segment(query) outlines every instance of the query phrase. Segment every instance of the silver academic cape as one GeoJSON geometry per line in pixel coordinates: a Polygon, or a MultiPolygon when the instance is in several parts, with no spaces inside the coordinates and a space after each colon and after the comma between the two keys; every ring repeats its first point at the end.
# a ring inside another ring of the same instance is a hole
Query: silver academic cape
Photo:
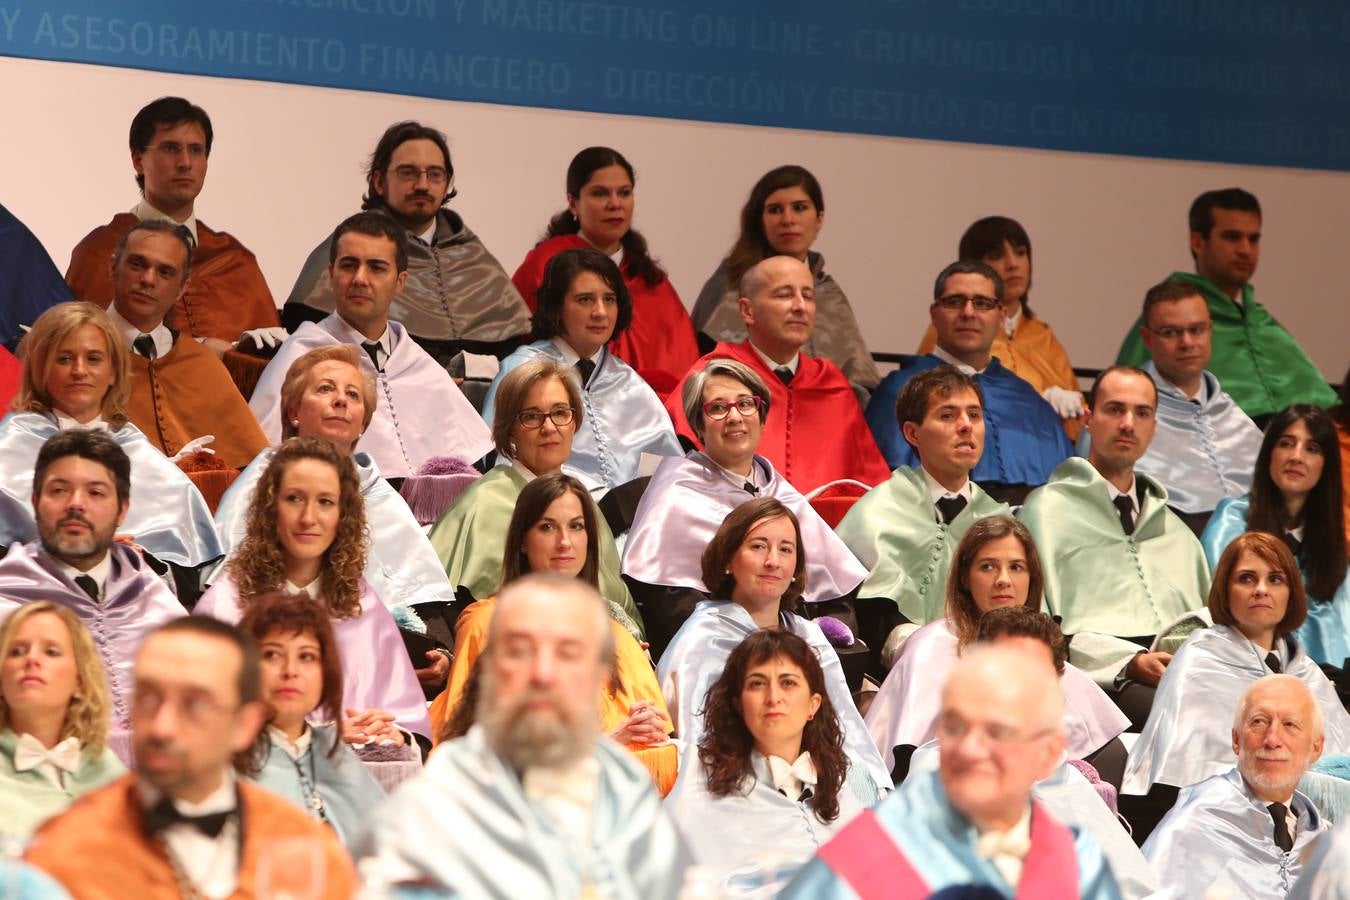
{"type": "MultiPolygon", "coordinates": [[[[1265,663],[1265,654],[1239,632],[1227,626],[1217,625],[1192,633],[1174,655],[1159,683],[1146,725],[1131,749],[1121,793],[1144,795],[1153,784],[1186,787],[1231,768],[1234,757],[1231,740],[1234,714],[1243,691],[1259,678],[1272,673],[1265,663]]],[[[1276,643],[1284,673],[1300,678],[1308,687],[1323,712],[1325,731],[1324,757],[1350,754],[1350,714],[1343,707],[1330,680],[1290,636],[1276,643]]]]}
{"type": "Polygon", "coordinates": [[[519,774],[490,747],[481,726],[474,726],[463,738],[438,745],[421,774],[401,784],[373,817],[373,833],[355,855],[373,857],[370,871],[384,883],[421,882],[432,889],[469,900],[538,900],[594,897],[609,900],[676,900],[690,856],[676,829],[663,809],[649,773],[630,753],[602,736],[592,752],[600,765],[590,841],[581,841],[557,826],[524,792],[519,774]]]}
{"type": "MultiPolygon", "coordinates": [[[[623,549],[622,574],[647,584],[689,588],[706,593],[700,569],[701,554],[731,510],[755,497],[729,479],[723,470],[701,451],[691,451],[687,456],[662,460],[643,494],[623,549]]],[[[863,579],[866,570],[796,488],[779,475],[768,460],[756,454],[752,463],[759,472],[759,496],[775,497],[797,516],[806,557],[806,587],[802,598],[807,603],[835,599],[850,593],[863,579]]]]}
{"type": "Polygon", "coordinates": [[[305,322],[284,342],[261,375],[249,404],[270,444],[279,444],[282,429],[280,391],[291,364],[306,352],[326,345],[349,344],[358,348],[362,370],[376,376],[378,402],[371,422],[356,447],[370,454],[386,478],[411,476],[431,456],[450,456],[473,463],[493,447],[489,429],[444,368],[414,342],[402,325],[392,320],[387,324],[394,348],[378,373],[350,327],[335,313],[317,323],[305,322]]]}
{"type": "MultiPolygon", "coordinates": [[[[690,617],[679,629],[659,661],[657,675],[672,718],[675,735],[689,745],[696,745],[702,737],[704,704],[707,692],[720,676],[732,651],[757,628],[747,611],[733,601],[707,600],[699,603],[690,617]]],[[[866,772],[879,792],[892,788],[890,776],[849,691],[838,656],[817,624],[793,613],[781,612],[780,617],[781,628],[803,638],[815,652],[823,670],[829,697],[844,733],[844,750],[860,776],[866,772]]]]}
{"type": "MultiPolygon", "coordinates": [[[[127,516],[118,532],[131,534],[139,545],[160,561],[193,568],[218,558],[223,552],[208,505],[190,479],[129,422],[118,429],[106,431],[126,453],[131,463],[131,493],[127,516]]],[[[0,544],[38,539],[31,500],[33,471],[41,445],[60,431],[54,415],[15,411],[0,421],[0,523],[0,544]]]]}
{"type": "Polygon", "coordinates": [[[57,562],[35,543],[12,545],[0,564],[0,622],[21,605],[46,600],[72,609],[90,633],[106,671],[111,704],[111,724],[113,731],[129,729],[134,657],[145,635],[164,623],[188,614],[161,578],[152,571],[137,551],[117,543],[108,548],[112,563],[105,583],[102,602],[93,600],[62,571],[57,562]]]}
{"type": "Polygon", "coordinates": [[[1266,804],[1254,795],[1236,768],[1229,768],[1181,791],[1178,801],[1141,848],[1153,867],[1162,889],[1155,897],[1159,900],[1189,900],[1219,896],[1232,900],[1273,900],[1287,896],[1302,870],[1301,855],[1311,842],[1330,828],[1307,797],[1295,791],[1290,806],[1297,819],[1292,850],[1284,853],[1273,840],[1273,820],[1266,804]]]}

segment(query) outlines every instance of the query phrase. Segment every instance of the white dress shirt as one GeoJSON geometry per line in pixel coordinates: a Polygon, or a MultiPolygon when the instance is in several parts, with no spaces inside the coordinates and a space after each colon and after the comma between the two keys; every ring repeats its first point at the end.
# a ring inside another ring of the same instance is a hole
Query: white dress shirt
{"type": "Polygon", "coordinates": [[[57,420],[57,426],[59,430],[65,430],[73,428],[81,428],[93,430],[107,430],[107,424],[101,415],[95,417],[88,422],[82,423],[53,408],[52,412],[57,420]]]}
{"type": "Polygon", "coordinates": [[[939,346],[937,346],[930,352],[944,362],[951,365],[964,374],[970,376],[982,374],[985,369],[981,369],[977,370],[973,367],[959,360],[939,346]]]}
{"type": "Polygon", "coordinates": [[[593,811],[598,788],[600,765],[594,755],[588,753],[579,761],[565,768],[557,768],[540,766],[529,768],[522,773],[522,785],[527,797],[540,807],[545,817],[588,847],[591,841],[593,811]]]}
{"type": "Polygon", "coordinates": [[[1132,506],[1134,520],[1137,525],[1139,519],[1140,511],[1136,488],[1136,479],[1133,473],[1127,490],[1123,491],[1117,489],[1111,481],[1106,481],[1110,500],[1113,505],[1117,496],[1127,496],[1132,506]]]}
{"type": "MultiPolygon", "coordinates": [[[[377,368],[382,369],[386,365],[394,347],[394,341],[392,333],[387,324],[382,333],[375,341],[379,346],[378,353],[380,357],[377,368]]],[[[338,316],[339,321],[353,343],[364,351],[364,345],[372,340],[338,316]]]]}
{"type": "MultiPolygon", "coordinates": [[[[110,305],[107,312],[114,325],[123,336],[128,347],[135,353],[134,343],[137,338],[147,333],[141,331],[138,327],[125,320],[117,311],[115,305],[110,305]]],[[[173,344],[173,336],[170,330],[161,322],[148,333],[152,340],[155,348],[156,358],[162,358],[172,350],[173,344]]]]}
{"type": "Polygon", "coordinates": [[[1030,849],[1030,828],[1031,810],[1029,805],[1018,822],[1006,831],[980,830],[978,840],[978,852],[995,866],[1009,886],[1014,888],[1018,885],[1024,865],[1025,858],[1030,849]]]}
{"type": "Polygon", "coordinates": [[[794,354],[791,360],[784,362],[779,362],[773,359],[757,347],[752,343],[750,343],[751,348],[771,371],[775,371],[779,368],[786,367],[795,375],[798,370],[800,359],[800,351],[794,354]]]}
{"type": "MultiPolygon", "coordinates": [[[[204,897],[219,900],[230,896],[237,886],[240,843],[239,818],[235,816],[228,821],[218,836],[209,837],[193,826],[183,823],[173,825],[159,832],[168,849],[191,883],[204,897]]],[[[189,816],[202,816],[236,809],[238,799],[234,773],[228,769],[223,773],[222,784],[211,794],[198,803],[176,800],[173,804],[181,814],[189,816]]],[[[163,795],[143,779],[136,783],[143,808],[149,810],[157,804],[163,795]]]]}
{"type": "Polygon", "coordinates": [[[87,571],[81,570],[54,557],[51,557],[62,573],[73,581],[79,576],[87,575],[94,580],[98,588],[98,598],[100,602],[106,595],[106,583],[111,567],[111,555],[105,552],[101,560],[87,571]]]}

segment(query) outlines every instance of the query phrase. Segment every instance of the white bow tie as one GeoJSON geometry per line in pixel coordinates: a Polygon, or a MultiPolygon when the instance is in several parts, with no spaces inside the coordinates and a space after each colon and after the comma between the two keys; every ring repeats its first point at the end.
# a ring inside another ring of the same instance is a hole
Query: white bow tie
{"type": "Polygon", "coordinates": [[[1000,832],[990,831],[978,836],[977,851],[983,857],[992,861],[999,856],[1010,856],[1022,861],[1030,851],[1029,837],[1022,829],[1014,828],[1008,831],[1000,832]]]}
{"type": "Polygon", "coordinates": [[[14,766],[17,772],[28,771],[47,763],[61,770],[73,773],[79,768],[82,745],[77,737],[67,737],[48,750],[37,738],[30,734],[24,734],[17,739],[14,755],[14,766]]]}
{"type": "Polygon", "coordinates": [[[782,792],[791,800],[799,800],[805,786],[815,787],[817,780],[817,773],[808,751],[803,753],[791,764],[777,756],[768,756],[767,759],[775,788],[782,792]]]}

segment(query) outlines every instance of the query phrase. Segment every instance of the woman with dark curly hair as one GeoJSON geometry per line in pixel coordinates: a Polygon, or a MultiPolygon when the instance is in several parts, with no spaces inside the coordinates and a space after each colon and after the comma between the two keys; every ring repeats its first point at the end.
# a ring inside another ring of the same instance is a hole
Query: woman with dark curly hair
{"type": "Polygon", "coordinates": [[[343,736],[348,743],[404,740],[400,728],[431,738],[424,697],[391,613],[362,577],[369,541],[360,485],[350,453],[323,437],[294,437],[284,442],[274,453],[255,490],[247,516],[247,535],[224,572],[201,599],[194,612],[237,623],[248,605],[262,595],[278,591],[306,594],[323,603],[332,619],[344,663],[343,736]]]}
{"type": "Polygon", "coordinates": [[[738,896],[737,879],[747,878],[764,887],[766,876],[781,885],[841,827],[875,798],[851,768],[843,747],[843,731],[829,697],[822,668],[808,643],[790,632],[760,630],[749,635],[730,655],[722,674],[708,691],[705,703],[705,728],[701,742],[686,755],[679,781],[665,804],[699,863],[714,869],[720,889],[738,896]]]}

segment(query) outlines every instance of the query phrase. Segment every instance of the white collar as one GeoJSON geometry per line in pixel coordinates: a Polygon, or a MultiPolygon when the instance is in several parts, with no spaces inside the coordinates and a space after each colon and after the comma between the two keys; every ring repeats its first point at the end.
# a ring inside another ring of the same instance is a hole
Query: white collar
{"type": "Polygon", "coordinates": [[[427,229],[413,236],[423,243],[429,245],[433,244],[436,231],[439,219],[438,213],[431,221],[427,229]]]}
{"type": "Polygon", "coordinates": [[[68,564],[54,557],[51,557],[61,571],[73,582],[77,576],[88,576],[93,578],[99,589],[100,601],[106,597],[106,583],[111,567],[111,552],[105,552],[103,558],[86,572],[68,564]]]}
{"type": "Polygon", "coordinates": [[[303,757],[311,745],[313,737],[313,732],[306,722],[303,732],[293,744],[289,739],[284,731],[271,724],[267,725],[269,736],[272,742],[281,748],[294,759],[299,759],[303,757]]]}
{"type": "Polygon", "coordinates": [[[153,207],[147,200],[143,199],[130,210],[140,221],[155,220],[164,221],[185,227],[192,241],[194,248],[198,242],[198,222],[194,210],[184,221],[179,222],[167,214],[153,207]]]}
{"type": "MultiPolygon", "coordinates": [[[[371,340],[339,315],[337,319],[341,326],[345,330],[351,341],[360,347],[371,340]]],[[[387,321],[385,329],[375,342],[379,344],[385,355],[386,360],[391,356],[394,344],[392,330],[387,321]]]]}
{"type": "Polygon", "coordinates": [[[124,338],[128,347],[134,353],[134,341],[143,334],[148,334],[152,339],[156,352],[156,358],[163,358],[173,349],[173,335],[162,321],[149,332],[143,332],[136,326],[127,321],[117,310],[115,304],[108,306],[107,312],[114,325],[124,338]]]}
{"type": "MultiPolygon", "coordinates": [[[[564,363],[571,368],[581,359],[580,355],[569,343],[560,336],[556,336],[550,340],[563,357],[564,363]]],[[[588,358],[598,367],[606,350],[603,345],[597,352],[588,358]]]]}
{"type": "MultiPolygon", "coordinates": [[[[227,766],[222,773],[222,782],[215,790],[200,802],[194,803],[181,799],[175,799],[172,804],[185,816],[201,816],[233,810],[238,805],[234,771],[227,766]]],[[[136,787],[144,809],[152,809],[164,795],[160,791],[143,779],[138,779],[136,787]]]]}
{"type": "MultiPolygon", "coordinates": [[[[979,854],[993,862],[1000,855],[1011,856],[1023,861],[1030,849],[1030,830],[1031,808],[1029,804],[1018,822],[1005,831],[977,828],[978,840],[977,845],[979,854]]],[[[1015,886],[1016,881],[1012,879],[1011,883],[1015,886]]]]}
{"type": "Polygon", "coordinates": [[[791,763],[781,757],[770,755],[765,757],[773,783],[773,787],[794,802],[799,801],[807,788],[813,788],[817,783],[817,771],[808,751],[804,751],[791,763]]]}
{"type": "Polygon", "coordinates": [[[975,370],[975,368],[959,360],[939,346],[935,346],[931,353],[940,359],[944,362],[953,366],[959,371],[967,375],[975,375],[982,374],[986,369],[975,370]]]}
{"type": "Polygon", "coordinates": [[[1265,650],[1249,638],[1233,625],[1233,629],[1237,635],[1246,639],[1263,662],[1269,653],[1274,653],[1279,660],[1283,669],[1288,664],[1287,645],[1284,638],[1278,636],[1274,639],[1271,650],[1265,650]]]}
{"type": "Polygon", "coordinates": [[[303,594],[311,599],[315,599],[318,591],[319,578],[317,578],[308,585],[303,587],[297,585],[288,579],[283,582],[283,590],[292,594],[303,594]]]}
{"type": "Polygon", "coordinates": [[[766,486],[764,477],[761,472],[752,455],[749,477],[743,476],[721,466],[704,452],[704,455],[712,466],[737,488],[743,488],[747,481],[756,488],[761,490],[766,486]]]}
{"type": "Polygon", "coordinates": [[[1117,489],[1113,482],[1105,479],[1108,489],[1109,498],[1113,504],[1116,497],[1121,496],[1127,496],[1131,503],[1136,519],[1140,511],[1137,490],[1137,479],[1133,471],[1131,481],[1127,490],[1123,491],[1117,489]]]}
{"type": "Polygon", "coordinates": [[[770,357],[751,342],[747,341],[752,350],[756,353],[769,370],[773,372],[782,367],[786,367],[795,375],[798,369],[801,354],[800,351],[794,354],[792,359],[787,362],[779,362],[770,357]]]}
{"type": "Polygon", "coordinates": [[[931,501],[935,504],[940,499],[960,496],[965,498],[968,502],[973,500],[973,492],[972,483],[968,477],[960,489],[955,492],[949,490],[935,479],[921,464],[919,467],[929,491],[931,501]]]}
{"type": "Polygon", "coordinates": [[[538,476],[516,458],[509,458],[510,464],[514,469],[524,477],[527,483],[533,481],[538,476]]]}
{"type": "Polygon", "coordinates": [[[57,418],[57,426],[59,430],[65,430],[73,428],[108,430],[108,426],[101,414],[93,419],[86,423],[81,423],[57,410],[52,408],[53,415],[57,418]]]}
{"type": "Polygon", "coordinates": [[[1015,332],[1023,317],[1022,304],[1020,300],[1016,305],[1016,310],[1013,314],[1006,316],[1004,327],[1007,338],[1011,339],[1015,332]]]}

